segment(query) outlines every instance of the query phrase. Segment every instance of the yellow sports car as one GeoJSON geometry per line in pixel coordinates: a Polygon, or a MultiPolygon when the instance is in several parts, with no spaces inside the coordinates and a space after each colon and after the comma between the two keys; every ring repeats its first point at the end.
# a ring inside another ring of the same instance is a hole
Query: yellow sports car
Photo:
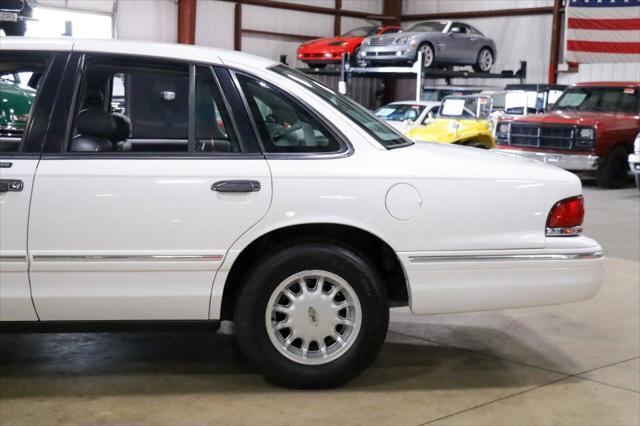
{"type": "Polygon", "coordinates": [[[491,130],[490,117],[492,110],[492,98],[488,96],[476,95],[469,95],[465,96],[451,96],[444,99],[435,120],[429,124],[410,127],[405,133],[408,137],[417,142],[423,141],[456,144],[488,149],[496,148],[496,142],[491,130]]]}

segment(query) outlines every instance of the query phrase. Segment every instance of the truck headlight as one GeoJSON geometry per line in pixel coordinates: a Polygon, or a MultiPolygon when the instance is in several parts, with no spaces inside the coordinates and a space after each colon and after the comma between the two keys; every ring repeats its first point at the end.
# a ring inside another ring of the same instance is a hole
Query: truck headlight
{"type": "Polygon", "coordinates": [[[636,155],[640,155],[640,132],[636,137],[634,143],[634,152],[636,155]]]}
{"type": "Polygon", "coordinates": [[[592,128],[581,128],[579,131],[579,138],[582,139],[590,140],[594,139],[594,129],[592,128]]]}
{"type": "Polygon", "coordinates": [[[499,123],[498,126],[498,133],[503,134],[507,134],[509,131],[509,124],[507,123],[499,123]]]}

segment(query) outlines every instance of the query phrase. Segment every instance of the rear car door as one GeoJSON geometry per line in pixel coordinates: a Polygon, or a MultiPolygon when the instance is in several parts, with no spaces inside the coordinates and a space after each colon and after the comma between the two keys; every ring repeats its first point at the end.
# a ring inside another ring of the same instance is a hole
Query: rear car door
{"type": "Polygon", "coordinates": [[[38,319],[31,298],[28,272],[29,260],[27,242],[27,231],[30,200],[36,169],[39,161],[41,147],[65,63],[67,54],[59,54],[19,51],[2,51],[2,61],[0,65],[0,149],[0,321],[34,321],[38,319]]]}
{"type": "Polygon", "coordinates": [[[50,131],[37,174],[30,219],[29,244],[32,255],[31,278],[34,303],[42,320],[199,320],[208,318],[210,296],[214,277],[232,243],[266,214],[271,200],[271,175],[253,133],[247,130],[248,117],[237,115],[245,111],[240,107],[234,115],[229,103],[242,101],[225,97],[222,87],[232,87],[229,75],[222,70],[217,77],[213,67],[196,65],[185,62],[131,56],[74,54],[72,60],[78,68],[66,74],[64,85],[70,88],[70,99],[59,103],[57,123],[70,123],[50,131]]]}

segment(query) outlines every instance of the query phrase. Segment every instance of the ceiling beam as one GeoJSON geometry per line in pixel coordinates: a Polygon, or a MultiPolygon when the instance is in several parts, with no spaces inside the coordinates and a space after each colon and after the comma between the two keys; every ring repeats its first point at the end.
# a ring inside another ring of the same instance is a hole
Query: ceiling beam
{"type": "Polygon", "coordinates": [[[303,4],[290,3],[274,0],[221,0],[228,2],[238,3],[246,5],[265,7],[286,10],[323,14],[334,16],[338,14],[344,16],[364,19],[381,20],[385,18],[384,16],[370,13],[343,9],[330,8],[303,4]]]}
{"type": "Polygon", "coordinates": [[[495,17],[502,17],[523,16],[538,15],[553,14],[554,10],[554,6],[549,6],[545,7],[518,8],[508,9],[485,10],[477,11],[441,13],[413,14],[406,14],[402,15],[402,21],[435,20],[464,19],[478,18],[495,17]]]}

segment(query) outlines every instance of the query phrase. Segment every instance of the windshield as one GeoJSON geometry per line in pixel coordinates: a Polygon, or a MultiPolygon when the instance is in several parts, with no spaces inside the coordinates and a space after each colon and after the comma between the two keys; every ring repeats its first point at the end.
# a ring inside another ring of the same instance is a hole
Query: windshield
{"type": "Polygon", "coordinates": [[[424,110],[426,106],[415,104],[416,105],[406,104],[389,104],[389,105],[382,107],[375,111],[375,115],[388,121],[394,121],[415,120],[424,110]]]}
{"type": "Polygon", "coordinates": [[[491,113],[492,107],[492,102],[491,97],[483,96],[481,97],[449,97],[444,100],[439,111],[439,117],[445,118],[466,119],[487,119],[491,113]]]}
{"type": "Polygon", "coordinates": [[[632,87],[572,87],[567,89],[554,105],[554,110],[568,110],[598,112],[623,113],[628,113],[632,114],[638,112],[640,104],[638,92],[640,89],[632,87]]]}
{"type": "Polygon", "coordinates": [[[375,35],[378,29],[378,27],[366,26],[364,27],[359,27],[351,30],[343,34],[343,36],[348,37],[346,36],[355,37],[367,37],[373,35],[375,35]]]}
{"type": "Polygon", "coordinates": [[[363,106],[349,98],[336,92],[304,74],[304,73],[283,65],[277,65],[269,69],[302,85],[312,92],[337,109],[370,135],[379,143],[387,148],[393,148],[406,146],[414,143],[401,134],[392,127],[381,120],[363,106]]]}
{"type": "Polygon", "coordinates": [[[446,26],[445,23],[434,21],[423,22],[417,23],[407,28],[406,32],[442,32],[446,26]]]}

